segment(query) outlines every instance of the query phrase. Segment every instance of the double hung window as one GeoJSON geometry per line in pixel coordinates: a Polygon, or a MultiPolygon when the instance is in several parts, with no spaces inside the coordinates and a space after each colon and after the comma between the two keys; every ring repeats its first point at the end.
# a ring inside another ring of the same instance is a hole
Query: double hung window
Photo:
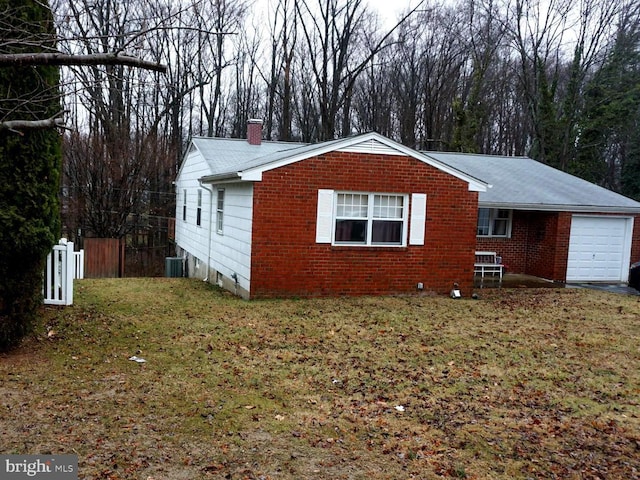
{"type": "Polygon", "coordinates": [[[183,189],[183,203],[182,220],[185,221],[186,221],[187,213],[187,190],[185,189],[183,189]]]}
{"type": "Polygon", "coordinates": [[[334,243],[348,245],[404,245],[406,241],[406,208],[407,200],[405,195],[362,193],[336,193],[336,201],[334,243]]]}
{"type": "Polygon", "coordinates": [[[510,237],[511,233],[511,210],[507,209],[500,209],[480,208],[478,213],[477,236],[498,237],[510,237]]]}
{"type": "Polygon", "coordinates": [[[202,190],[198,188],[197,193],[197,201],[196,220],[196,224],[197,226],[201,226],[202,209],[202,190]]]}
{"type": "Polygon", "coordinates": [[[217,192],[216,218],[216,223],[217,233],[221,234],[223,233],[224,217],[225,189],[218,189],[217,192]]]}

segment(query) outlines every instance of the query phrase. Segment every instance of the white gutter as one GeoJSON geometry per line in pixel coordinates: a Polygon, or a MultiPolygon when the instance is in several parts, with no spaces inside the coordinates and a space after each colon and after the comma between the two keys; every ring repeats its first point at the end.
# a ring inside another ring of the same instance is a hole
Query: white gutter
{"type": "Polygon", "coordinates": [[[484,202],[480,201],[478,205],[481,208],[493,208],[528,211],[545,211],[556,212],[560,211],[582,213],[608,213],[631,214],[640,214],[640,207],[624,206],[586,205],[550,204],[507,203],[501,202],[484,202]]]}
{"type": "Polygon", "coordinates": [[[242,176],[242,172],[230,172],[232,173],[217,174],[204,176],[197,180],[202,184],[203,182],[208,184],[219,183],[234,183],[239,182],[243,180],[242,176]]]}

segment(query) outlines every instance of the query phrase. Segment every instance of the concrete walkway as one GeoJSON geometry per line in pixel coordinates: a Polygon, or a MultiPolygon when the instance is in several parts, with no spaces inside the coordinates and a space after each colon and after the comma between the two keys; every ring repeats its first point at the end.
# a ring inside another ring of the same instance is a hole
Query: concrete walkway
{"type": "Polygon", "coordinates": [[[475,288],[551,288],[563,288],[564,284],[554,282],[534,276],[522,274],[516,274],[508,273],[503,276],[502,283],[500,283],[498,276],[485,276],[482,280],[479,276],[475,276],[474,283],[475,288]]]}
{"type": "Polygon", "coordinates": [[[611,284],[589,283],[580,283],[576,284],[567,284],[565,288],[585,288],[606,291],[613,293],[632,295],[640,296],[640,291],[636,290],[636,289],[625,284],[611,284]]]}
{"type": "Polygon", "coordinates": [[[503,280],[501,286],[497,277],[485,277],[481,286],[480,278],[475,277],[475,288],[496,288],[500,287],[505,288],[582,288],[595,289],[614,293],[640,296],[640,291],[621,283],[615,283],[611,284],[605,283],[577,283],[565,284],[560,282],[556,282],[529,275],[508,273],[503,276],[503,280]]]}

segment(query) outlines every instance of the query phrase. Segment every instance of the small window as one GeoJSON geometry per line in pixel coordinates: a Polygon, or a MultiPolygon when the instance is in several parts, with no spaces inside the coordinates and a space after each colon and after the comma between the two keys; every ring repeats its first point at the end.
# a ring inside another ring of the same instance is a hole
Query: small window
{"type": "Polygon", "coordinates": [[[511,225],[512,211],[507,209],[498,209],[480,208],[478,212],[477,236],[498,237],[510,237],[511,233],[511,225]]]}
{"type": "Polygon", "coordinates": [[[196,224],[197,226],[201,226],[202,205],[202,190],[198,188],[197,195],[197,203],[196,220],[196,224]]]}
{"type": "Polygon", "coordinates": [[[404,245],[406,236],[406,195],[354,193],[338,193],[336,199],[334,244],[359,245],[404,245]]]}
{"type": "Polygon", "coordinates": [[[187,191],[185,188],[183,191],[183,205],[182,220],[185,221],[186,221],[187,213],[187,191]]]}
{"type": "Polygon", "coordinates": [[[224,213],[225,189],[218,189],[217,194],[217,206],[216,210],[217,218],[216,216],[217,227],[217,231],[220,235],[223,233],[224,217],[224,213]]]}

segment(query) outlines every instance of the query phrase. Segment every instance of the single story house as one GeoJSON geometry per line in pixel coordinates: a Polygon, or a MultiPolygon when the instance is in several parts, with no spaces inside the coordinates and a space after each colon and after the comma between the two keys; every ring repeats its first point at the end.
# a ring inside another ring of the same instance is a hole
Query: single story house
{"type": "MultiPolygon", "coordinates": [[[[246,298],[402,294],[426,292],[449,293],[456,282],[465,293],[472,290],[476,249],[497,250],[511,269],[556,280],[573,279],[573,254],[583,259],[586,241],[574,240],[596,235],[592,229],[610,231],[609,218],[621,229],[622,240],[608,235],[608,242],[619,242],[618,281],[625,281],[630,261],[640,257],[640,222],[633,221],[640,213],[640,204],[526,158],[513,159],[514,163],[522,163],[520,174],[531,177],[527,167],[538,175],[557,178],[557,183],[548,180],[540,186],[561,193],[569,190],[563,179],[573,187],[588,189],[589,195],[576,200],[600,198],[597,204],[557,202],[551,197],[541,196],[542,201],[517,195],[521,187],[511,185],[511,173],[498,174],[512,158],[418,152],[374,132],[315,144],[261,141],[261,121],[249,121],[247,139],[193,138],[176,179],[176,241],[178,253],[184,260],[186,275],[211,281],[246,298]],[[586,223],[575,230],[572,223],[586,223]]],[[[583,276],[585,259],[575,262],[583,276]]],[[[608,248],[598,246],[598,254],[608,252],[608,248]]]]}

